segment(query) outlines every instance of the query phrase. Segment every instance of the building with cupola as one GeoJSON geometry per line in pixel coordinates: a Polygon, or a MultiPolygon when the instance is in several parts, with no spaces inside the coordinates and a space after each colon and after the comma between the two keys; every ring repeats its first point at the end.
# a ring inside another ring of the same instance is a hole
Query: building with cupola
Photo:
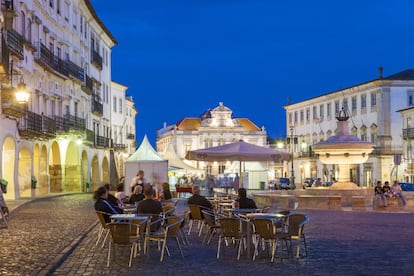
{"type": "MultiPolygon", "coordinates": [[[[174,124],[168,125],[165,122],[163,127],[157,131],[156,150],[163,156],[167,151],[169,144],[173,145],[174,149],[179,157],[184,160],[186,154],[189,150],[194,150],[222,145],[241,140],[264,147],[267,143],[267,133],[264,126],[259,127],[249,119],[244,117],[235,117],[233,111],[221,101],[218,106],[202,112],[200,116],[196,117],[185,117],[174,124]]],[[[223,173],[231,164],[228,162],[201,162],[185,160],[189,165],[203,170],[208,175],[218,175],[223,173]]]]}

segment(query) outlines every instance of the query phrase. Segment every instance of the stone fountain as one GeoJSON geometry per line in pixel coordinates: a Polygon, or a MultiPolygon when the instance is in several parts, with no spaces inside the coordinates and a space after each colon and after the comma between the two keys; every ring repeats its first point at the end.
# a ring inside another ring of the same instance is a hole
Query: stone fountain
{"type": "Polygon", "coordinates": [[[337,130],[336,135],[332,136],[325,141],[317,144],[313,146],[314,153],[319,154],[320,161],[325,164],[334,164],[338,165],[339,169],[338,181],[331,186],[330,189],[339,189],[343,190],[356,189],[360,188],[354,183],[350,181],[350,175],[349,170],[351,164],[361,164],[367,161],[369,155],[373,150],[373,144],[361,140],[357,137],[350,134],[348,124],[349,115],[343,107],[336,115],[337,123],[337,130]]]}

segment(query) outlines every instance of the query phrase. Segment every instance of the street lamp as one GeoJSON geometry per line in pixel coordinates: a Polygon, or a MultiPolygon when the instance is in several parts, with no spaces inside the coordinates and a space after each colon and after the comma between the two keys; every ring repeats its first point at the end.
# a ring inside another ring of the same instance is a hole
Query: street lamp
{"type": "Polygon", "coordinates": [[[294,163],[293,165],[294,157],[294,145],[298,143],[297,138],[294,134],[294,126],[291,126],[290,129],[290,142],[291,160],[291,173],[290,182],[292,187],[295,187],[295,183],[294,168],[294,163]]]}
{"type": "Polygon", "coordinates": [[[1,85],[1,95],[3,112],[4,114],[5,109],[15,106],[16,108],[21,109],[15,104],[23,105],[28,103],[30,95],[26,88],[26,86],[20,73],[14,72],[13,67],[13,61],[10,64],[10,70],[6,73],[1,73],[0,75],[4,75],[8,82],[6,86],[1,85]],[[19,83],[15,89],[13,83],[13,78],[20,77],[19,83]]]}

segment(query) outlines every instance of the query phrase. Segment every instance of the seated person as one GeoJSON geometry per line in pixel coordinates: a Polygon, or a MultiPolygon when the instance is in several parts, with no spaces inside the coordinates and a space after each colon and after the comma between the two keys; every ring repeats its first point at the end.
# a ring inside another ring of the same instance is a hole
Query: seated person
{"type": "Polygon", "coordinates": [[[382,187],[383,191],[383,194],[387,197],[392,197],[393,195],[392,190],[391,192],[391,187],[389,185],[389,181],[385,181],[384,184],[383,189],[382,187]]]}
{"type": "MultiPolygon", "coordinates": [[[[4,214],[4,215],[8,216],[9,215],[9,211],[5,201],[4,199],[3,192],[3,187],[0,187],[0,207],[2,210],[4,214]]],[[[1,186],[3,186],[2,184],[1,186]]]]}
{"type": "Polygon", "coordinates": [[[187,203],[190,204],[201,206],[206,207],[204,208],[212,209],[212,205],[210,201],[205,198],[205,197],[200,195],[200,189],[199,185],[193,185],[192,189],[193,195],[188,199],[187,203]]]}
{"type": "Polygon", "coordinates": [[[118,183],[116,194],[115,192],[115,197],[119,200],[121,204],[124,204],[128,202],[128,199],[126,194],[124,190],[124,184],[120,183],[119,185],[118,183]]]}
{"type": "Polygon", "coordinates": [[[108,196],[109,192],[107,188],[104,186],[100,186],[94,193],[94,199],[96,199],[95,206],[94,206],[96,211],[99,211],[104,213],[103,215],[106,222],[109,223],[110,221],[110,214],[120,214],[122,213],[122,209],[108,201],[108,196]]]}
{"type": "Polygon", "coordinates": [[[383,205],[381,205],[385,207],[387,206],[387,202],[386,197],[384,193],[383,187],[382,187],[380,179],[379,181],[378,179],[377,184],[374,189],[375,195],[375,199],[380,200],[380,205],[382,200],[383,205]]]}
{"type": "Polygon", "coordinates": [[[257,207],[255,201],[247,197],[246,189],[244,188],[239,188],[238,191],[238,199],[235,201],[238,201],[240,210],[241,209],[257,209],[257,207]]]}
{"type": "Polygon", "coordinates": [[[133,194],[131,196],[129,202],[129,204],[134,204],[140,201],[145,199],[144,194],[142,192],[142,186],[140,185],[136,185],[134,188],[133,194]]]}
{"type": "Polygon", "coordinates": [[[399,181],[394,181],[393,185],[391,186],[391,190],[394,195],[395,196],[399,198],[404,206],[406,205],[405,197],[404,196],[402,192],[402,189],[398,182],[399,181]]]}
{"type": "Polygon", "coordinates": [[[165,182],[161,184],[162,190],[162,191],[159,196],[160,200],[162,200],[163,201],[172,199],[171,191],[169,189],[169,184],[165,182]]]}
{"type": "Polygon", "coordinates": [[[120,202],[115,196],[110,193],[110,184],[108,183],[104,185],[107,188],[108,192],[108,196],[107,200],[114,205],[118,206],[120,203],[120,202]]]}
{"type": "Polygon", "coordinates": [[[150,185],[146,185],[144,189],[144,193],[145,199],[139,202],[137,208],[137,213],[146,214],[160,214],[162,211],[162,206],[160,202],[155,200],[154,199],[154,190],[152,186],[150,185]]]}

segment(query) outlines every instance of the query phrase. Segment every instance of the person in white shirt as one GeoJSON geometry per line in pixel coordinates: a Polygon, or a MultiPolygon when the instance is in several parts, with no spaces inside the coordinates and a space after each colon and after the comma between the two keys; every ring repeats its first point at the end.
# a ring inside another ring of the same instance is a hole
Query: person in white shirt
{"type": "Polygon", "coordinates": [[[406,205],[405,197],[404,196],[402,192],[402,189],[398,182],[399,181],[394,181],[393,185],[391,186],[391,190],[394,196],[398,197],[401,201],[404,206],[406,205]]]}

